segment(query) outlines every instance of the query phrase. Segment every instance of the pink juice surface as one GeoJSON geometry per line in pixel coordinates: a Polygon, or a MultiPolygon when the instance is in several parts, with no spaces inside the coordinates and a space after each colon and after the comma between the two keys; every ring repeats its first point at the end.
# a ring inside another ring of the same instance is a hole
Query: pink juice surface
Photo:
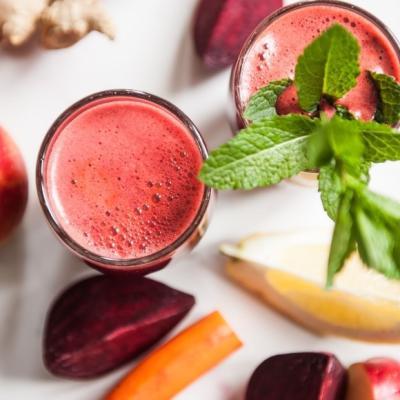
{"type": "MultiPolygon", "coordinates": [[[[361,71],[357,84],[339,103],[349,108],[351,112],[359,118],[366,120],[372,119],[376,111],[377,95],[373,84],[368,75],[368,71],[373,71],[388,74],[400,81],[400,62],[394,46],[378,25],[354,11],[335,5],[311,5],[294,9],[278,17],[261,32],[248,50],[243,63],[239,81],[239,102],[244,108],[251,95],[266,85],[271,81],[289,77],[293,79],[298,57],[302,54],[304,48],[332,24],[339,23],[353,33],[358,40],[361,47],[360,61],[361,71]]],[[[284,114],[292,112],[300,112],[295,87],[290,87],[279,97],[277,105],[278,113],[284,114]]]]}
{"type": "Polygon", "coordinates": [[[196,178],[202,163],[202,153],[187,127],[169,111],[151,102],[131,97],[109,97],[89,104],[74,113],[61,124],[50,143],[45,168],[45,182],[51,210],[59,224],[76,243],[95,254],[112,259],[132,259],[152,254],[175,242],[192,224],[201,205],[205,187],[196,178]]]}

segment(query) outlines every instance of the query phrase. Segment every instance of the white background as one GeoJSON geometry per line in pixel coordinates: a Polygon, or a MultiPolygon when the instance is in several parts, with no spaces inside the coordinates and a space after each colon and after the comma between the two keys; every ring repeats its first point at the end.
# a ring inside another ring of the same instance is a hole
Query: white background
{"type": "MultiPolygon", "coordinates": [[[[27,212],[21,229],[0,251],[0,400],[34,399],[47,400],[99,400],[131,366],[125,367],[100,379],[84,382],[67,381],[52,377],[44,368],[41,361],[41,345],[43,322],[50,302],[66,285],[82,276],[96,274],[63,249],[50,231],[39,208],[34,182],[36,156],[42,139],[53,120],[74,101],[95,91],[112,88],[133,88],[148,91],[168,99],[183,109],[196,122],[211,148],[231,136],[225,117],[229,71],[213,74],[205,73],[193,52],[190,24],[196,0],[107,0],[106,4],[118,27],[118,38],[114,43],[97,34],[93,34],[72,48],[60,51],[44,51],[34,44],[17,51],[0,51],[0,124],[7,128],[19,145],[26,160],[30,181],[30,197],[27,212]]],[[[229,282],[222,273],[223,259],[216,250],[221,242],[235,240],[253,232],[330,225],[323,212],[315,189],[303,188],[287,182],[273,188],[254,191],[250,193],[230,192],[220,194],[211,227],[202,242],[189,256],[174,262],[166,269],[151,276],[197,296],[197,306],[172,334],[214,309],[221,310],[245,343],[244,347],[220,366],[197,381],[176,398],[187,400],[238,400],[253,369],[265,358],[275,353],[311,350],[334,351],[345,364],[372,356],[389,355],[398,356],[400,347],[365,344],[338,338],[318,337],[287,321],[229,282]]],[[[358,0],[354,2],[380,17],[400,37],[399,0],[358,0]]],[[[400,199],[399,164],[378,168],[372,177],[375,188],[400,199]]]]}

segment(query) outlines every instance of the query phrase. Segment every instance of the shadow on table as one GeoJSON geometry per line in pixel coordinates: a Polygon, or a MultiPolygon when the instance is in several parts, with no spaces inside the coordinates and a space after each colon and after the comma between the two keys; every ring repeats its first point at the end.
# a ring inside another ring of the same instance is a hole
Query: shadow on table
{"type": "Polygon", "coordinates": [[[3,45],[0,49],[0,57],[8,56],[13,57],[17,59],[26,59],[39,54],[44,51],[39,45],[39,41],[37,35],[34,35],[29,41],[22,45],[17,47],[12,47],[8,45],[3,45]]]}
{"type": "Polygon", "coordinates": [[[232,395],[228,396],[225,400],[244,400],[246,391],[247,382],[243,383],[241,383],[237,385],[237,388],[232,395]]]}
{"type": "Polygon", "coordinates": [[[176,56],[175,55],[176,64],[172,70],[173,72],[169,80],[170,84],[169,88],[173,93],[177,93],[183,90],[196,85],[218,73],[218,71],[211,71],[206,68],[196,53],[194,46],[193,34],[192,17],[187,25],[181,40],[176,56]]]}
{"type": "Polygon", "coordinates": [[[0,250],[0,294],[2,301],[0,305],[1,309],[0,340],[0,373],[6,376],[31,380],[49,380],[53,379],[44,368],[42,361],[42,333],[46,313],[55,296],[79,274],[83,271],[79,260],[72,256],[57,243],[40,212],[37,206],[26,217],[24,225],[15,234],[0,250]]]}
{"type": "Polygon", "coordinates": [[[225,110],[218,110],[215,114],[210,116],[203,122],[198,123],[199,129],[208,146],[209,150],[211,150],[224,143],[233,137],[233,135],[229,125],[228,118],[225,110]]]}

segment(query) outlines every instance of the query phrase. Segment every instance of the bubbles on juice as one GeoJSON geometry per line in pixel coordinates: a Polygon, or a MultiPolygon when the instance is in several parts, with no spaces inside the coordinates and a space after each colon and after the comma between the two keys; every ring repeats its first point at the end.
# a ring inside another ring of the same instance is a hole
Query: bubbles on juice
{"type": "Polygon", "coordinates": [[[158,193],[155,193],[154,195],[153,193],[152,200],[154,203],[158,203],[161,202],[162,198],[162,195],[158,193]]]}
{"type": "MultiPolygon", "coordinates": [[[[150,163],[155,169],[149,168],[147,176],[143,174],[144,168],[141,160],[143,156],[143,163],[147,163],[147,152],[126,150],[129,157],[120,158],[120,153],[110,154],[106,139],[94,143],[103,148],[96,154],[92,155],[90,159],[82,160],[83,180],[90,176],[94,184],[87,185],[87,189],[97,192],[90,207],[93,211],[94,221],[85,221],[85,234],[81,233],[84,241],[97,253],[125,259],[143,257],[159,251],[177,239],[191,222],[193,202],[199,198],[199,189],[203,185],[197,181],[199,163],[193,161],[194,155],[184,142],[174,141],[167,147],[159,146],[150,163]]],[[[70,184],[80,186],[74,175],[70,184]]]]}
{"type": "Polygon", "coordinates": [[[135,212],[137,215],[141,215],[143,213],[143,209],[139,207],[137,207],[135,208],[135,212]]]}

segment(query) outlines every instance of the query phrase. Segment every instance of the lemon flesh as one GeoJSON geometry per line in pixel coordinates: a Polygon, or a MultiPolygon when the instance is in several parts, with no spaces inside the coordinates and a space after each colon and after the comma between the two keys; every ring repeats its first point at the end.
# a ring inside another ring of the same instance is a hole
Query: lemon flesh
{"type": "Polygon", "coordinates": [[[223,245],[220,250],[229,257],[226,267],[228,276],[245,288],[259,295],[270,305],[302,326],[319,333],[341,335],[362,340],[386,342],[400,342],[400,282],[388,279],[363,265],[357,254],[353,254],[346,264],[342,272],[336,276],[333,289],[325,290],[326,266],[329,252],[330,232],[305,232],[272,235],[260,234],[248,238],[235,245],[223,245]]]}

